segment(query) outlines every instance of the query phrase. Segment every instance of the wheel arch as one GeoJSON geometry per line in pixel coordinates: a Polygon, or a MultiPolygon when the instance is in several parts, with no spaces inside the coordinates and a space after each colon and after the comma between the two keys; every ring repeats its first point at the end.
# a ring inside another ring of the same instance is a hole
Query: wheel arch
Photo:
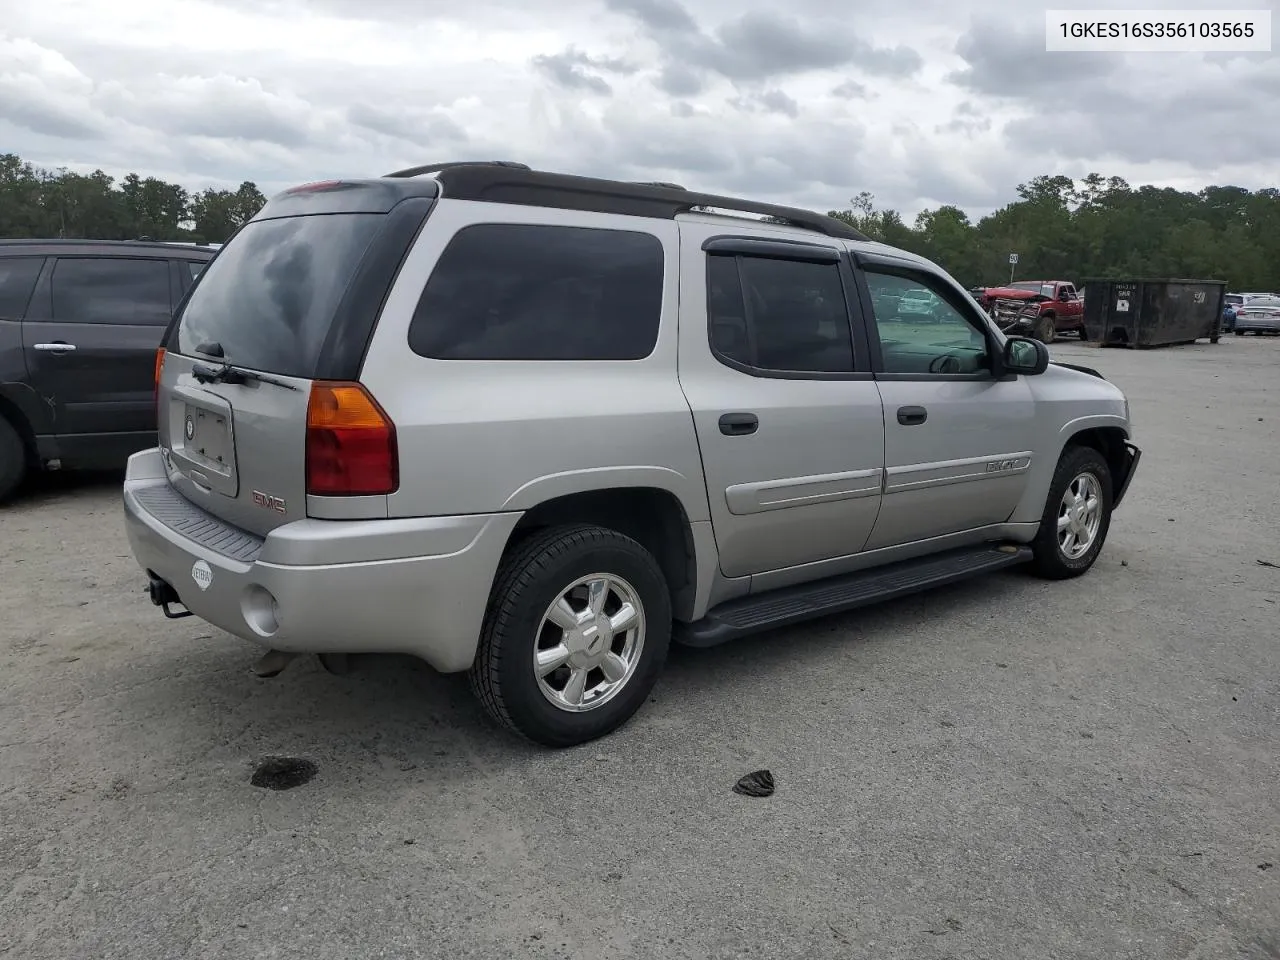
{"type": "Polygon", "coordinates": [[[653,486],[622,486],[575,491],[547,498],[527,508],[510,535],[504,553],[508,553],[530,535],[552,527],[577,523],[589,523],[613,530],[637,541],[653,555],[668,583],[674,617],[679,620],[692,619],[698,598],[699,564],[713,561],[700,555],[692,523],[681,499],[668,488],[653,486]]]}
{"type": "Polygon", "coordinates": [[[1043,453],[1037,451],[1032,468],[1032,475],[1018,505],[1010,517],[1009,522],[1039,522],[1042,515],[1054,472],[1065,450],[1073,444],[1097,449],[1105,458],[1114,476],[1118,476],[1117,465],[1124,466],[1124,443],[1129,437],[1127,420],[1118,414],[1092,414],[1071,419],[1061,425],[1054,441],[1046,441],[1043,453]]]}
{"type": "Polygon", "coordinates": [[[26,453],[29,467],[38,460],[38,451],[35,432],[26,416],[20,407],[2,393],[0,393],[0,418],[8,422],[18,435],[22,442],[26,453]]]}
{"type": "Polygon", "coordinates": [[[1125,443],[1128,438],[1127,432],[1121,427],[1114,425],[1098,425],[1085,427],[1071,434],[1063,445],[1063,451],[1073,447],[1085,447],[1093,449],[1102,455],[1109,468],[1114,495],[1115,486],[1123,477],[1126,467],[1126,452],[1125,443]]]}

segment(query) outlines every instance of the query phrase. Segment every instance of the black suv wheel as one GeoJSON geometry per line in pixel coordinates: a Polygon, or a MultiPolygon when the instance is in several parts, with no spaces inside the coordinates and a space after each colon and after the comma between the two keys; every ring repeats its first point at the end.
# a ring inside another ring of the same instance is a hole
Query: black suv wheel
{"type": "Polygon", "coordinates": [[[514,549],[500,567],[489,602],[471,678],[473,690],[496,721],[532,740],[551,747],[567,747],[604,736],[625,723],[645,701],[665,660],[671,636],[672,619],[669,589],[657,562],[641,544],[617,532],[595,525],[557,527],[534,535],[514,549]]]}

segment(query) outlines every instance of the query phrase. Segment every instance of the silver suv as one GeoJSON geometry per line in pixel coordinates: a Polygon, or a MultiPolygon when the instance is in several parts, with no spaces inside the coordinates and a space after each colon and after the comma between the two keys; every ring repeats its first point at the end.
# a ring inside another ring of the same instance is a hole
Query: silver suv
{"type": "Polygon", "coordinates": [[[407,652],[446,672],[469,671],[474,689],[495,719],[541,744],[567,747],[608,733],[634,714],[654,684],[672,640],[701,647],[1025,562],[1044,578],[1077,577],[1094,563],[1137,464],[1125,395],[1092,370],[1052,362],[1042,343],[999,334],[967,292],[932,262],[869,240],[840,221],[801,210],[691,192],[674,185],[614,182],[539,172],[511,163],[458,163],[416,168],[376,179],[314,183],[279,194],[219,252],[177,311],[156,364],[160,446],[131,457],[123,494],[129,536],[155,602],[170,616],[193,615],[278,653],[407,652]],[[928,319],[901,308],[921,288],[938,301],[928,319]]]}

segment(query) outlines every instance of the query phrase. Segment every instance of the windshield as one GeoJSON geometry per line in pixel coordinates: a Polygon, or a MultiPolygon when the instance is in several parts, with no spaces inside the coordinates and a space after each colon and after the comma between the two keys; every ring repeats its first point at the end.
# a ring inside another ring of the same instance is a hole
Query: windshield
{"type": "Polygon", "coordinates": [[[1018,282],[1010,285],[1013,289],[1016,289],[1037,292],[1046,297],[1052,297],[1054,293],[1054,289],[1053,284],[1042,284],[1038,282],[1018,282]]]}
{"type": "Polygon", "coordinates": [[[1244,301],[1243,296],[1237,295],[1227,295],[1225,299],[1228,305],[1241,305],[1244,301]]]}
{"type": "Polygon", "coordinates": [[[1249,309],[1258,308],[1274,309],[1280,307],[1280,298],[1274,297],[1254,297],[1249,300],[1245,307],[1249,309]]]}
{"type": "Polygon", "coordinates": [[[176,351],[193,356],[200,345],[219,344],[228,363],[289,376],[311,377],[338,305],[356,269],[383,218],[383,214],[329,214],[265,220],[249,223],[204,270],[178,322],[176,351]]]}

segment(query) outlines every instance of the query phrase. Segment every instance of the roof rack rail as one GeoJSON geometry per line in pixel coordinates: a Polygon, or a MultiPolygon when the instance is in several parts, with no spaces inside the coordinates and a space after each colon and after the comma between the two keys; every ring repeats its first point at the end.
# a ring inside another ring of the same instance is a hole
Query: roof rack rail
{"type": "Polygon", "coordinates": [[[443,198],[513,204],[656,218],[674,219],[677,215],[704,208],[759,215],[835,238],[865,241],[871,239],[841,220],[809,210],[696,192],[671,184],[625,182],[532,170],[524,164],[488,162],[468,162],[434,165],[401,172],[394,176],[416,176],[418,172],[436,172],[443,198]]]}
{"type": "Polygon", "coordinates": [[[674,190],[688,190],[682,185],[671,182],[659,181],[632,181],[635,185],[662,187],[674,190]]]}
{"type": "Polygon", "coordinates": [[[481,166],[494,166],[513,169],[526,170],[531,169],[526,165],[520,162],[495,160],[493,161],[459,161],[430,164],[408,168],[384,175],[389,178],[410,178],[430,173],[435,173],[458,167],[481,166]]]}

